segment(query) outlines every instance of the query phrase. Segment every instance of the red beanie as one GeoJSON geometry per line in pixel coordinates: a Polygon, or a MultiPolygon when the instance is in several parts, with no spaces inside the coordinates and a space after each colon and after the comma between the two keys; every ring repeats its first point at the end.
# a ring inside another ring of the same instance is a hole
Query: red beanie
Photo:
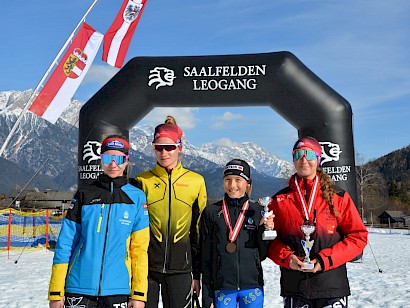
{"type": "Polygon", "coordinates": [[[157,139],[162,138],[169,138],[172,140],[182,148],[182,137],[183,133],[181,129],[176,125],[172,124],[160,124],[162,125],[158,125],[155,129],[153,143],[155,143],[157,139]]]}
{"type": "Polygon", "coordinates": [[[300,139],[296,142],[293,148],[293,152],[294,151],[303,147],[305,147],[309,148],[315,152],[318,156],[322,156],[322,148],[318,141],[315,138],[311,137],[308,136],[300,139]]]}

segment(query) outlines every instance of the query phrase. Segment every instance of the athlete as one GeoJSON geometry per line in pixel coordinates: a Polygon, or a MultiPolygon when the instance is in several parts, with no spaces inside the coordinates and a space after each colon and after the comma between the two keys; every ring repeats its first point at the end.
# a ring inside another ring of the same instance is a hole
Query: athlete
{"type": "Polygon", "coordinates": [[[367,231],[349,194],[335,186],[329,177],[323,171],[320,166],[320,160],[322,153],[322,148],[318,141],[310,136],[298,140],[293,147],[292,155],[296,173],[289,179],[289,186],[274,195],[270,207],[275,216],[275,228],[277,232],[277,238],[270,243],[268,257],[280,266],[281,274],[280,284],[285,308],[340,307],[348,307],[348,298],[350,291],[346,268],[346,263],[361,254],[367,242],[367,231]]]}
{"type": "Polygon", "coordinates": [[[140,308],[144,307],[147,297],[148,279],[148,262],[149,226],[148,213],[145,194],[139,189],[128,183],[127,172],[130,145],[123,136],[109,136],[101,144],[101,161],[103,172],[95,182],[83,189],[77,191],[68,210],[56,245],[48,296],[50,308],[77,307],[98,307],[102,308],[117,307],[140,308]]]}
{"type": "Polygon", "coordinates": [[[193,293],[199,296],[200,292],[199,247],[198,236],[200,216],[206,205],[207,199],[205,182],[202,176],[183,167],[180,160],[182,148],[182,130],[177,126],[174,118],[169,116],[164,124],[158,125],[155,129],[153,141],[153,147],[157,163],[153,169],[142,173],[135,178],[147,197],[150,222],[150,228],[151,236],[149,248],[149,281],[147,307],[152,308],[158,308],[160,288],[163,308],[179,308],[191,306],[193,293]]]}
{"type": "Polygon", "coordinates": [[[273,215],[266,219],[262,217],[262,206],[249,200],[251,185],[250,167],[244,160],[234,159],[227,163],[224,170],[223,188],[225,192],[223,200],[206,207],[202,216],[201,223],[202,280],[204,285],[208,286],[209,294],[203,294],[202,297],[208,296],[212,298],[214,307],[237,308],[235,307],[259,308],[263,307],[264,295],[264,283],[261,262],[266,258],[269,241],[262,240],[262,234],[266,227],[273,228],[273,215]]]}

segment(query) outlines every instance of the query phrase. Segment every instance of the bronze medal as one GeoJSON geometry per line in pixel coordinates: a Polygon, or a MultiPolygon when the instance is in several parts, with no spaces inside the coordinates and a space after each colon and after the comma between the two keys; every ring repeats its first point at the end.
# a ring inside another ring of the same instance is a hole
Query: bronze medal
{"type": "Polygon", "coordinates": [[[231,242],[229,242],[226,246],[226,251],[229,253],[233,253],[236,251],[236,247],[237,248],[235,243],[231,242]]]}

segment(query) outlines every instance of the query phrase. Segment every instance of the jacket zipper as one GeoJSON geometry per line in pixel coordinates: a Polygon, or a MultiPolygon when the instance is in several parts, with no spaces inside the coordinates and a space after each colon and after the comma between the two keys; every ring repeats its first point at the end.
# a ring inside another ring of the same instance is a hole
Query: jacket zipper
{"type": "Polygon", "coordinates": [[[111,206],[113,202],[113,183],[111,180],[110,185],[111,203],[110,203],[108,211],[108,215],[106,225],[106,230],[104,239],[104,243],[102,255],[102,259],[100,272],[99,287],[98,292],[98,296],[102,295],[101,294],[101,286],[103,273],[104,267],[104,260],[106,247],[107,245],[108,229],[110,217],[111,206]]]}
{"type": "Polygon", "coordinates": [[[81,252],[83,245],[84,244],[80,244],[80,246],[76,254],[75,255],[75,256],[72,263],[71,264],[68,270],[68,273],[70,273],[77,259],[81,252]]]}
{"type": "Polygon", "coordinates": [[[165,237],[165,251],[163,267],[163,273],[166,273],[166,266],[168,258],[168,252],[169,240],[170,232],[171,212],[171,195],[172,197],[171,190],[171,175],[169,172],[168,175],[168,214],[167,233],[165,237]]]}
{"type": "Polygon", "coordinates": [[[102,220],[103,210],[105,206],[104,202],[101,206],[99,219],[98,222],[97,229],[97,233],[100,233],[101,225],[102,220]]]}

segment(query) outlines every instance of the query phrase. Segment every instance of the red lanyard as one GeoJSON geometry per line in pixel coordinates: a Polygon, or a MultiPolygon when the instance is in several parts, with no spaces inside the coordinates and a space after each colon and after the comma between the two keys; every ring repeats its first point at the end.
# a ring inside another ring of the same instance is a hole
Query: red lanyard
{"type": "Polygon", "coordinates": [[[222,208],[224,216],[225,222],[229,230],[229,238],[230,242],[234,242],[238,236],[239,235],[239,231],[245,218],[245,213],[249,207],[249,200],[246,201],[243,205],[239,216],[235,224],[234,229],[232,229],[232,227],[230,219],[230,215],[228,209],[228,207],[225,201],[225,199],[223,199],[222,208]]]}
{"type": "Polygon", "coordinates": [[[295,174],[294,180],[296,185],[300,200],[302,204],[304,211],[306,220],[309,221],[309,218],[312,207],[315,197],[318,184],[319,180],[317,175],[315,178],[315,181],[314,186],[309,197],[309,207],[308,209],[304,198],[302,194],[297,180],[297,176],[295,174]]]}

